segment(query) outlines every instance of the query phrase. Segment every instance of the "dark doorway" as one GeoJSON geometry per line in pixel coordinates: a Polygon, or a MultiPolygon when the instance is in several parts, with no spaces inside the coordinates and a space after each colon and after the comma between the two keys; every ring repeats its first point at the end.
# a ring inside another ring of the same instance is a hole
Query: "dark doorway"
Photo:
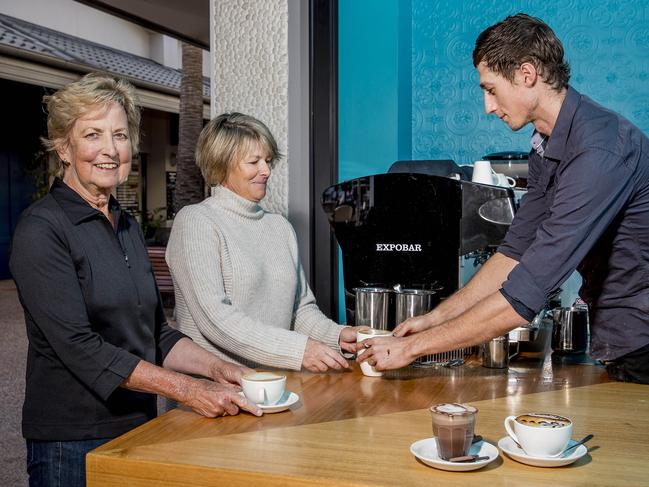
{"type": "Polygon", "coordinates": [[[47,183],[44,157],[38,157],[42,147],[39,137],[45,133],[46,118],[42,105],[42,99],[46,88],[0,79],[0,91],[5,99],[3,116],[0,120],[0,279],[10,278],[8,266],[8,252],[11,238],[21,212],[33,202],[37,189],[37,180],[47,183]]]}

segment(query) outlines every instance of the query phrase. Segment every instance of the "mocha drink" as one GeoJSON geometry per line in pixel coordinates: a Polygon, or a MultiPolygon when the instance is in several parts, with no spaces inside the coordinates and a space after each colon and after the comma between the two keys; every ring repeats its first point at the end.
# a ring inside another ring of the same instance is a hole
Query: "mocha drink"
{"type": "Polygon", "coordinates": [[[446,460],[455,457],[468,455],[472,442],[474,434],[474,430],[477,408],[466,404],[442,403],[431,407],[433,433],[436,439],[439,457],[446,460]]]}

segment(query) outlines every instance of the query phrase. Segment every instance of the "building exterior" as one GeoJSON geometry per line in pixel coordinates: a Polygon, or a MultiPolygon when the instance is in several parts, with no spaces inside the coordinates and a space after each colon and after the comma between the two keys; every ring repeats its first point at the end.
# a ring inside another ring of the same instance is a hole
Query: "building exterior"
{"type": "MultiPolygon", "coordinates": [[[[2,121],[3,130],[0,136],[0,279],[9,277],[6,258],[11,236],[20,212],[48,187],[50,182],[49,165],[39,139],[46,131],[42,97],[89,72],[103,71],[129,79],[136,87],[143,110],[140,155],[127,182],[117,190],[119,201],[134,214],[149,213],[155,225],[164,225],[173,218],[172,202],[178,134],[178,122],[181,57],[180,41],[71,0],[17,0],[3,3],[0,7],[0,84],[9,116],[2,121]]],[[[209,117],[209,78],[204,77],[204,119],[209,117]]],[[[204,73],[210,73],[210,55],[204,50],[204,73]]]]}

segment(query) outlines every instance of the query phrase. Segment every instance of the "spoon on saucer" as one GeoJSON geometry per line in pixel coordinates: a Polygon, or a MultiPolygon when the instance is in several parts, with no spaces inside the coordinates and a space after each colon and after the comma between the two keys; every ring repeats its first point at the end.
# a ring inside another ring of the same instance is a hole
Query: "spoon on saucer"
{"type": "Polygon", "coordinates": [[[565,449],[560,455],[564,455],[571,450],[585,443],[594,437],[594,435],[593,434],[589,434],[582,439],[578,442],[565,449]]]}
{"type": "Polygon", "coordinates": [[[478,461],[487,460],[491,457],[487,456],[473,455],[467,455],[465,456],[461,456],[450,458],[448,461],[450,462],[461,463],[478,461]]]}

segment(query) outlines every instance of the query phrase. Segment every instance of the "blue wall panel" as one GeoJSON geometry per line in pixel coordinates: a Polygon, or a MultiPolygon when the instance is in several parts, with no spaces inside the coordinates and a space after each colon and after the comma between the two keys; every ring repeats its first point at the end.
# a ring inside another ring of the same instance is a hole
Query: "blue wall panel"
{"type": "Polygon", "coordinates": [[[487,27],[509,15],[522,11],[541,18],[551,26],[563,43],[572,71],[571,84],[578,90],[604,105],[624,115],[649,134],[649,2],[625,0],[615,1],[591,0],[510,1],[488,0],[465,2],[441,2],[426,0],[412,0],[412,104],[413,159],[450,158],[460,163],[471,163],[487,153],[506,150],[529,150],[530,125],[515,134],[494,116],[485,115],[477,74],[472,64],[471,54],[478,34],[487,27]]]}

